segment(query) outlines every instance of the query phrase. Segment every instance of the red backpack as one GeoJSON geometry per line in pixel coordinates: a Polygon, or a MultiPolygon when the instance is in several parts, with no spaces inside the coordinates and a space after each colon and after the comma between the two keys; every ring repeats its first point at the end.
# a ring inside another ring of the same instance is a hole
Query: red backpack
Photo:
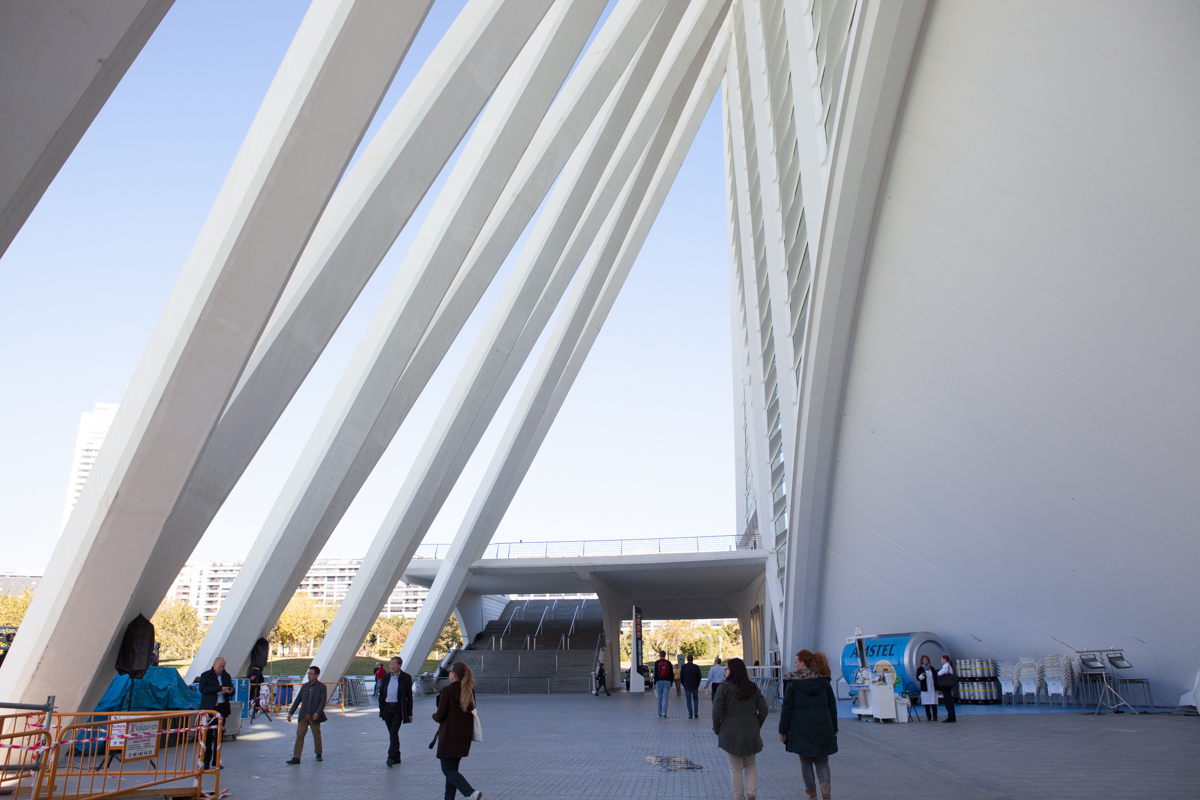
{"type": "Polygon", "coordinates": [[[669,662],[660,659],[656,664],[656,680],[673,680],[673,669],[669,662]]]}

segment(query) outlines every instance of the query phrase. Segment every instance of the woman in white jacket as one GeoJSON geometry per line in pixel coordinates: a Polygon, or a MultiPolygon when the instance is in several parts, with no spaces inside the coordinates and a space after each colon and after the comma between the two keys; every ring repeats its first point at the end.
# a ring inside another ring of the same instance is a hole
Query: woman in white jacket
{"type": "Polygon", "coordinates": [[[922,655],[918,666],[917,673],[920,691],[920,699],[925,711],[928,721],[937,721],[938,715],[938,703],[936,683],[936,671],[928,655],[922,655]]]}

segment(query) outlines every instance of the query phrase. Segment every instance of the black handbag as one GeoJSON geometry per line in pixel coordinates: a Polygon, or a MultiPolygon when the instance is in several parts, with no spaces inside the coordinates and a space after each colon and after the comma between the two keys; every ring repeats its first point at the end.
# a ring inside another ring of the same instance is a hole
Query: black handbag
{"type": "Polygon", "coordinates": [[[937,675],[935,682],[937,688],[946,689],[953,689],[957,684],[957,679],[953,672],[942,675],[937,675]]]}

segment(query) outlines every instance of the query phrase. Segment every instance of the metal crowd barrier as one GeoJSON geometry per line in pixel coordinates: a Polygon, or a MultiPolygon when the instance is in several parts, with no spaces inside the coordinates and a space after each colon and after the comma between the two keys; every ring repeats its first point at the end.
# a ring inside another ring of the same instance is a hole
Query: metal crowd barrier
{"type": "MultiPolygon", "coordinates": [[[[276,714],[280,712],[287,713],[293,702],[299,689],[305,682],[279,682],[269,684],[269,703],[267,707],[272,714],[276,714]]],[[[345,702],[346,694],[343,681],[336,682],[322,682],[327,688],[327,696],[326,709],[337,707],[344,716],[345,713],[345,702]]]]}

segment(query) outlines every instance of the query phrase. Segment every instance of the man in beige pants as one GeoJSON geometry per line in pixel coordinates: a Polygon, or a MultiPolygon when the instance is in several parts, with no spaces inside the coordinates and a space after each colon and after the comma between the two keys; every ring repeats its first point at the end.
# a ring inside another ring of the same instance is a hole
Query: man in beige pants
{"type": "Polygon", "coordinates": [[[299,764],[305,737],[310,726],[313,733],[314,748],[317,761],[323,761],[320,724],[327,719],[324,710],[327,699],[327,689],[319,680],[320,669],[313,665],[307,672],[308,681],[300,687],[289,710],[288,719],[289,723],[298,707],[300,716],[294,747],[292,759],[285,763],[292,765],[299,764]]]}

